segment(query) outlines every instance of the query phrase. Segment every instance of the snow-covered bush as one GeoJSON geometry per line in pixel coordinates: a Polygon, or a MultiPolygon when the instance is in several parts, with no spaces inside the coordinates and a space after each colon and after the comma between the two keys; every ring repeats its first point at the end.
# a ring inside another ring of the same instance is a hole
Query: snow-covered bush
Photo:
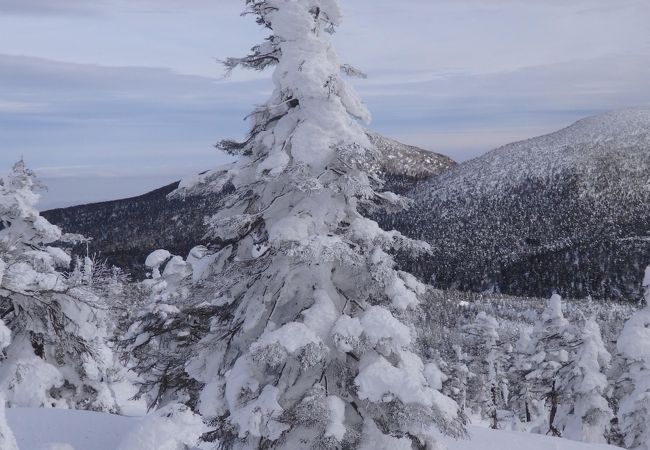
{"type": "Polygon", "coordinates": [[[90,290],[69,282],[64,273],[70,266],[71,256],[53,243],[67,239],[59,229],[40,216],[35,207],[39,197],[37,191],[41,184],[21,160],[15,165],[11,174],[3,180],[0,186],[0,315],[13,336],[5,351],[5,357],[0,363],[0,389],[6,393],[8,403],[13,406],[59,406],[111,411],[118,411],[114,395],[108,384],[116,369],[113,354],[107,344],[108,336],[105,303],[90,290]]]}

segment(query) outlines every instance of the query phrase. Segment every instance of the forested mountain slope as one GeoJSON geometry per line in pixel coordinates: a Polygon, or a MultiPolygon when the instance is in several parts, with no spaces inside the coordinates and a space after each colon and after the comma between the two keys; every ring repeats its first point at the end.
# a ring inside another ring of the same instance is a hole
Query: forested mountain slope
{"type": "Polygon", "coordinates": [[[419,184],[407,194],[415,199],[415,206],[409,212],[378,218],[384,227],[394,227],[407,234],[428,241],[434,248],[434,256],[418,261],[403,257],[404,264],[439,287],[452,287],[471,290],[496,290],[512,294],[543,296],[554,290],[571,297],[591,296],[635,300],[639,298],[642,270],[650,261],[650,109],[631,109],[588,118],[555,133],[507,145],[454,168],[441,176],[419,184]]]}
{"type": "MultiPolygon", "coordinates": [[[[146,256],[153,250],[164,248],[175,254],[186,255],[192,247],[201,244],[210,245],[210,241],[205,237],[206,231],[204,220],[215,213],[220,194],[209,189],[198,191],[199,195],[167,196],[180,185],[176,182],[138,197],[45,211],[43,216],[69,233],[78,233],[91,238],[90,253],[98,253],[112,264],[127,268],[137,275],[141,274],[146,256]]],[[[402,193],[431,177],[436,176],[455,165],[454,161],[442,155],[403,144],[374,133],[369,133],[370,139],[383,153],[382,167],[387,183],[387,188],[402,193]]]]}
{"type": "MultiPolygon", "coordinates": [[[[456,166],[449,158],[370,134],[372,141],[385,155],[383,166],[388,188],[416,200],[413,208],[401,214],[375,217],[386,228],[395,228],[411,236],[426,240],[434,246],[433,257],[418,260],[404,254],[400,259],[404,266],[439,287],[480,291],[493,290],[519,295],[545,296],[555,289],[565,296],[634,300],[640,297],[640,273],[650,260],[650,109],[631,109],[588,118],[555,133],[507,145],[478,158],[456,166]]],[[[214,213],[218,195],[207,189],[199,195],[168,198],[178,182],[140,197],[49,211],[44,216],[67,231],[81,233],[94,239],[90,249],[109,258],[111,262],[137,271],[148,253],[158,247],[183,255],[195,244],[206,244],[204,218],[214,213]]]]}

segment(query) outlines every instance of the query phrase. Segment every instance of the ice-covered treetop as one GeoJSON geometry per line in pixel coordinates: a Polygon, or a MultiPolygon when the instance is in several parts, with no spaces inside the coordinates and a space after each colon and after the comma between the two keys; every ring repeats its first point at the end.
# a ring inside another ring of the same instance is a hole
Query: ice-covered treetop
{"type": "MultiPolygon", "coordinates": [[[[267,38],[264,43],[251,48],[251,54],[243,58],[228,58],[225,62],[227,69],[231,70],[238,66],[260,70],[276,64],[280,61],[281,51],[279,43],[282,38],[274,27],[273,14],[278,12],[286,1],[270,0],[246,0],[246,9],[242,15],[253,14],[259,24],[275,32],[267,38]]],[[[322,1],[318,0],[302,1],[318,22],[316,26],[322,26],[328,32],[332,33],[339,24],[341,19],[341,12],[337,0],[322,1]]]]}
{"type": "Polygon", "coordinates": [[[32,171],[26,167],[25,163],[22,159],[14,165],[11,173],[0,181],[0,222],[2,226],[0,233],[0,241],[8,242],[10,246],[19,241],[29,245],[35,245],[51,243],[61,238],[61,229],[51,224],[39,214],[35,207],[40,197],[37,191],[45,189],[32,171]]]}
{"type": "Polygon", "coordinates": [[[8,176],[2,178],[0,182],[4,195],[4,205],[8,205],[8,202],[13,201],[19,202],[26,207],[32,207],[36,205],[40,197],[37,191],[43,188],[42,184],[37,179],[33,171],[27,168],[23,158],[14,164],[12,171],[8,176]],[[11,198],[7,195],[12,194],[11,198]]]}
{"type": "Polygon", "coordinates": [[[256,108],[250,116],[251,126],[249,137],[243,144],[224,140],[218,147],[232,153],[264,158],[257,172],[261,177],[279,175],[289,166],[306,166],[315,171],[321,171],[344,152],[359,152],[359,148],[369,148],[370,144],[357,120],[370,121],[370,114],[355,92],[342,77],[342,67],[330,43],[330,35],[342,19],[337,0],[248,0],[246,13],[255,15],[259,24],[271,30],[272,34],[261,44],[253,48],[251,54],[243,58],[229,58],[225,63],[228,70],[237,67],[260,69],[275,66],[273,77],[275,90],[268,102],[256,108]]]}

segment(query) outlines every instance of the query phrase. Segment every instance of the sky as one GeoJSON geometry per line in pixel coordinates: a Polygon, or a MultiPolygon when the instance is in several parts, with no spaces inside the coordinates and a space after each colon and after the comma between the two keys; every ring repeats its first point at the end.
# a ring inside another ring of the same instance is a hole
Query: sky
{"type": "MultiPolygon", "coordinates": [[[[46,208],[135,195],[229,160],[212,147],[221,138],[242,138],[248,129],[243,119],[255,104],[263,103],[271,90],[270,73],[236,72],[226,79],[218,59],[242,55],[265,36],[250,17],[241,17],[242,0],[0,0],[0,171],[6,172],[21,155],[50,187],[41,205],[46,208]]],[[[352,80],[373,113],[371,128],[387,136],[464,161],[507,143],[557,130],[585,116],[619,108],[650,105],[650,0],[342,0],[345,19],[334,39],[341,60],[365,71],[367,80],[352,80]]]]}

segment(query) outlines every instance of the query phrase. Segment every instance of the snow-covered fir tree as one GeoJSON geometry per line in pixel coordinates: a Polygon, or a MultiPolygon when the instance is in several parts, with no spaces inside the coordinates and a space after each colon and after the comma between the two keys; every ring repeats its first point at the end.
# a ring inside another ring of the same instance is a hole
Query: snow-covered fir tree
{"type": "MultiPolygon", "coordinates": [[[[12,431],[6,421],[5,412],[5,406],[6,402],[4,393],[0,391],[0,449],[7,450],[18,450],[16,441],[12,431]]],[[[2,320],[0,320],[0,358],[4,357],[4,350],[8,347],[11,342],[11,331],[7,328],[2,320]]]]}
{"type": "MultiPolygon", "coordinates": [[[[131,311],[137,316],[121,340],[122,345],[135,365],[134,369],[141,375],[139,396],[145,396],[151,409],[182,398],[191,406],[196,407],[197,382],[185,372],[185,364],[191,356],[192,344],[196,344],[201,335],[197,333],[197,324],[193,320],[193,316],[182,312],[189,297],[193,271],[191,260],[191,254],[187,261],[164,250],[156,250],[147,257],[145,264],[150,272],[150,278],[140,283],[139,295],[146,296],[144,300],[138,302],[140,311],[131,311]]],[[[196,248],[192,254],[198,253],[196,248]]]]}
{"type": "Polygon", "coordinates": [[[457,403],[464,420],[466,415],[468,385],[471,379],[476,376],[470,371],[467,365],[469,357],[462,349],[460,345],[453,345],[454,360],[448,366],[448,376],[446,381],[443,386],[443,392],[457,403]]]}
{"type": "Polygon", "coordinates": [[[105,317],[105,306],[101,299],[88,290],[69,282],[63,273],[70,265],[71,257],[62,249],[52,244],[64,238],[60,230],[41,217],[35,207],[39,197],[37,191],[41,186],[34,175],[21,160],[15,165],[11,174],[3,180],[0,186],[0,317],[11,331],[11,339],[0,362],[0,390],[5,392],[9,404],[15,406],[59,406],[111,411],[117,411],[116,399],[107,383],[115,362],[111,351],[106,342],[108,338],[105,317]]]}
{"type": "Polygon", "coordinates": [[[534,326],[526,352],[528,356],[529,371],[525,375],[525,387],[536,399],[545,401],[548,409],[548,416],[539,431],[543,433],[561,436],[561,431],[557,425],[557,416],[565,386],[563,386],[564,375],[570,366],[572,353],[577,341],[574,328],[564,316],[562,310],[562,298],[555,293],[549,300],[546,308],[534,326]]]}
{"type": "Polygon", "coordinates": [[[562,403],[558,411],[556,426],[561,432],[562,437],[584,442],[599,443],[607,443],[609,435],[613,413],[605,396],[608,386],[608,381],[605,373],[612,357],[605,347],[601,335],[600,328],[594,319],[587,319],[580,331],[580,341],[572,357],[567,371],[563,372],[562,389],[562,403]]]}
{"type": "Polygon", "coordinates": [[[532,366],[528,351],[529,352],[531,341],[532,328],[525,327],[520,330],[519,338],[515,344],[508,373],[508,377],[510,389],[510,398],[509,404],[519,421],[529,423],[532,421],[535,414],[536,405],[530,388],[530,384],[526,377],[532,370],[532,366]]]}
{"type": "Polygon", "coordinates": [[[476,377],[471,390],[473,394],[472,404],[478,408],[478,412],[485,418],[489,418],[491,428],[498,429],[498,411],[504,408],[508,401],[508,384],[506,374],[507,356],[504,351],[505,345],[500,341],[497,320],[481,311],[477,316],[474,322],[465,327],[464,331],[466,338],[466,348],[470,356],[469,369],[476,377]]]}
{"type": "MultiPolygon", "coordinates": [[[[439,369],[413,352],[416,331],[409,325],[427,288],[412,276],[394,269],[393,250],[426,251],[427,246],[381,228],[362,214],[380,208],[404,208],[409,202],[395,194],[381,191],[378,151],[372,146],[359,122],[370,120],[368,111],[341,74],[355,71],[339,63],[329,38],[341,21],[341,11],[337,0],[245,0],[245,11],[271,34],[246,57],[226,60],[228,68],[245,67],[259,70],[274,66],[272,97],[250,114],[251,132],[243,143],[224,141],[219,147],[241,157],[236,163],[201,177],[215,189],[222,189],[225,196],[220,212],[210,220],[213,238],[221,247],[195,264],[192,303],[182,314],[210,315],[211,321],[202,340],[191,348],[193,357],[184,369],[201,385],[197,409],[214,427],[209,439],[218,439],[222,448],[358,448],[435,449],[440,433],[463,434],[456,403],[433,388],[439,384],[439,369]]],[[[184,182],[178,195],[193,185],[184,182]]]]}
{"type": "Polygon", "coordinates": [[[617,382],[618,412],[617,410],[618,428],[623,437],[625,448],[644,450],[650,450],[650,285],[650,266],[646,269],[643,281],[645,307],[634,314],[626,323],[617,342],[617,349],[620,357],[623,361],[622,375],[617,382]]]}

